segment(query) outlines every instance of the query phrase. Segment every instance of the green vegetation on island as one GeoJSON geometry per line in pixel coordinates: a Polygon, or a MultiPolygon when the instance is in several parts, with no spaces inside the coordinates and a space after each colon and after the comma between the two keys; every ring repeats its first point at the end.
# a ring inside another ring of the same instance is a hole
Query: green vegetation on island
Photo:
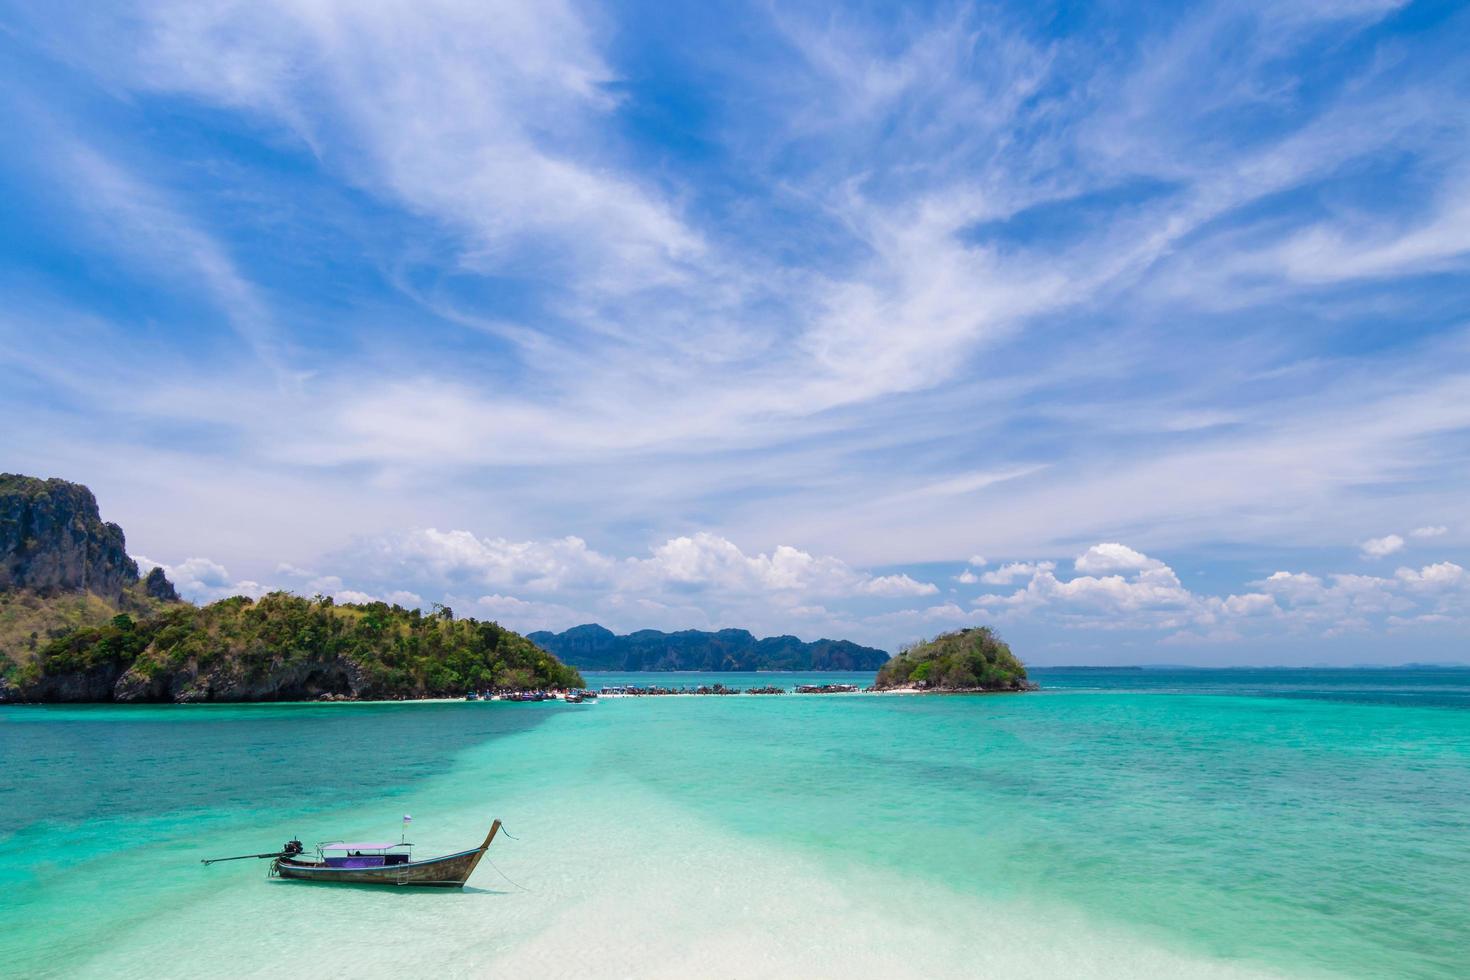
{"type": "Polygon", "coordinates": [[[932,691],[1018,691],[1032,688],[1025,667],[991,627],[974,627],[940,635],[934,639],[906,647],[880,669],[875,682],[877,688],[911,687],[932,691]]]}
{"type": "Polygon", "coordinates": [[[447,607],[428,614],[380,602],[338,605],[329,597],[304,598],[277,591],[254,601],[241,595],[200,607],[184,604],[140,621],[121,613],[104,626],[78,629],[48,643],[34,660],[14,672],[14,683],[26,699],[53,701],[124,701],[169,702],[299,700],[327,697],[372,699],[461,696],[466,690],[580,687],[582,676],[519,634],[491,622],[455,618],[447,607]]]}
{"type": "Polygon", "coordinates": [[[455,618],[446,607],[427,613],[378,602],[353,605],[277,592],[255,600],[239,595],[200,608],[182,601],[159,567],[144,576],[128,553],[121,527],[101,520],[95,497],[87,487],[61,480],[0,473],[0,701],[241,701],[334,698],[412,698],[462,695],[468,689],[581,687],[581,675],[524,637],[491,622],[455,618]]]}

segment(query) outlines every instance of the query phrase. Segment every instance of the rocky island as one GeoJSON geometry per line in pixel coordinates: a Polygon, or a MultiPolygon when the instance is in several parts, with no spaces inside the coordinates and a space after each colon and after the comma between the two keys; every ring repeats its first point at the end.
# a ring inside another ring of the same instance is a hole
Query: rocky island
{"type": "Polygon", "coordinates": [[[934,639],[905,648],[879,670],[874,686],[877,690],[910,689],[921,691],[961,693],[968,692],[1018,691],[1034,689],[1024,666],[991,627],[974,627],[940,635],[934,639]]]}
{"type": "Polygon", "coordinates": [[[457,696],[472,688],[567,688],[583,684],[580,674],[521,635],[491,622],[455,618],[447,607],[427,614],[384,603],[337,604],[329,597],[302,598],[278,591],[256,600],[237,595],[200,608],[181,600],[159,568],[141,578],[136,562],[127,555],[122,528],[102,521],[92,492],[76,483],[0,474],[0,701],[157,702],[295,700],[320,698],[379,699],[457,696]]]}
{"type": "Polygon", "coordinates": [[[876,670],[889,660],[888,652],[843,640],[820,639],[810,643],[788,635],[758,639],[745,629],[727,629],[714,632],[691,630],[668,632],[647,629],[620,636],[597,624],[587,624],[556,633],[541,631],[529,634],[529,639],[580,669],[618,671],[752,671],[767,670],[822,671],[826,670],[857,671],[876,670]]]}

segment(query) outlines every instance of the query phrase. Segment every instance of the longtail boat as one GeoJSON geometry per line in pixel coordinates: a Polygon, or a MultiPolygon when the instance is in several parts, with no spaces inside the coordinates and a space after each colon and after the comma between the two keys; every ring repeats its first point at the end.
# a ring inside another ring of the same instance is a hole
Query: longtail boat
{"type": "MultiPolygon", "coordinates": [[[[335,841],[318,844],[315,858],[302,858],[304,848],[298,840],[289,841],[280,852],[245,856],[241,858],[273,858],[268,875],[284,879],[341,884],[369,884],[457,888],[463,886],[475,869],[501,827],[501,820],[495,819],[484,841],[478,848],[423,860],[413,861],[410,843],[356,842],[335,841]]],[[[205,864],[240,858],[209,859],[205,864]]]]}

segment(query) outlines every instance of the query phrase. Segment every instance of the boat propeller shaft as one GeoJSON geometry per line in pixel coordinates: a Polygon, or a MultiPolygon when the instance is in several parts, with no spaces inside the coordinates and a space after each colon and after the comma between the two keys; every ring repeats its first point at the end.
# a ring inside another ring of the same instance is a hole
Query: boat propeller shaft
{"type": "Polygon", "coordinates": [[[281,851],[267,853],[243,855],[210,859],[201,859],[201,863],[205,865],[228,861],[251,859],[259,859],[289,857],[303,853],[303,844],[298,840],[293,839],[285,844],[281,851]]]}

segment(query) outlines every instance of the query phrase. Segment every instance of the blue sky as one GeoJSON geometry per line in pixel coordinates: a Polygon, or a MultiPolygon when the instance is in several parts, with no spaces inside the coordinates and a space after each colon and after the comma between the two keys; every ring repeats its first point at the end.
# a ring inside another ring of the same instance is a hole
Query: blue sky
{"type": "Polygon", "coordinates": [[[1197,4],[630,4],[192,0],[188,2],[0,4],[0,106],[10,136],[0,162],[0,468],[87,482],[147,562],[163,564],[194,600],[274,588],[450,606],[525,630],[599,621],[616,629],[730,626],[894,645],[964,624],[993,622],[1031,662],[1316,663],[1470,659],[1470,546],[1470,16],[1461,5],[1362,1],[1197,4]]]}

